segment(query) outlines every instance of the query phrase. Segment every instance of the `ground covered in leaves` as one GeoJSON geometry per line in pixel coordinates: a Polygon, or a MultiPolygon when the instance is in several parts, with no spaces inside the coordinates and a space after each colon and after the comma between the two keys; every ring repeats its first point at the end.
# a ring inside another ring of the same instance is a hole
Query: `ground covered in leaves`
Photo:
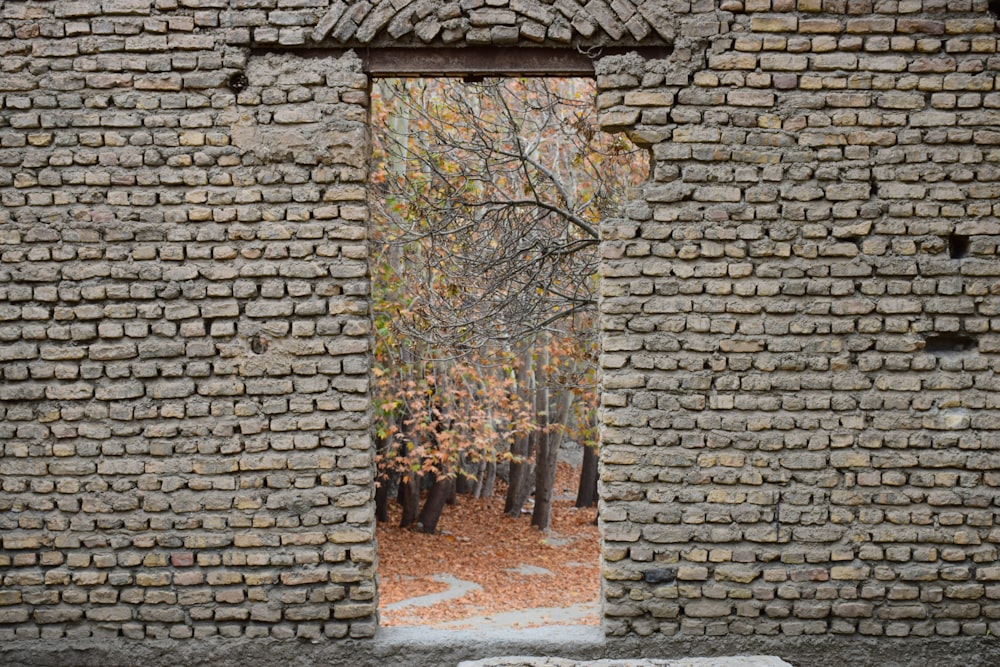
{"type": "MultiPolygon", "coordinates": [[[[378,540],[381,626],[427,626],[511,611],[594,603],[599,597],[599,541],[594,508],[578,509],[573,508],[577,481],[575,468],[560,462],[551,529],[543,533],[530,526],[530,513],[516,519],[503,516],[504,488],[499,480],[494,498],[478,499],[460,497],[456,506],[447,506],[439,525],[440,533],[431,535],[398,528],[399,508],[393,504],[390,522],[378,525],[378,540]],[[448,589],[448,584],[432,579],[441,573],[482,586],[460,597],[424,607],[410,606],[386,609],[395,603],[448,589]]],[[[581,622],[597,625],[597,614],[581,622]]]]}

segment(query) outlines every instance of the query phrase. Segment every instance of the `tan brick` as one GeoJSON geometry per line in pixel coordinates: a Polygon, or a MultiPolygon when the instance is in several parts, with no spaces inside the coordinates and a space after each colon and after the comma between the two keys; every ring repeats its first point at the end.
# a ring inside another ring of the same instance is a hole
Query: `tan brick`
{"type": "Polygon", "coordinates": [[[798,26],[798,20],[795,16],[772,15],[758,15],[751,16],[751,30],[755,32],[793,32],[797,30],[798,26]]]}

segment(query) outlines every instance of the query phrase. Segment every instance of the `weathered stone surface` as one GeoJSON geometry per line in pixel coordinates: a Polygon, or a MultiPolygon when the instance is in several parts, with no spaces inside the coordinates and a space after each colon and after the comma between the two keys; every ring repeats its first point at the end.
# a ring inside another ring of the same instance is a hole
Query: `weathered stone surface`
{"type": "MultiPolygon", "coordinates": [[[[445,45],[465,44],[478,46],[519,43],[536,46],[564,45],[582,37],[592,46],[632,44],[670,44],[683,14],[657,2],[640,2],[637,6],[629,0],[616,0],[610,3],[600,0],[578,3],[574,0],[562,0],[556,4],[534,0],[496,0],[486,3],[480,2],[442,3],[429,0],[386,0],[373,4],[367,0],[353,1],[337,0],[315,20],[315,12],[298,14],[293,11],[270,12],[268,19],[273,23],[302,23],[309,27],[308,39],[314,43],[334,43],[345,46],[418,44],[445,45]]],[[[281,34],[259,28],[254,34],[259,43],[281,42],[281,34]]]]}
{"type": "Polygon", "coordinates": [[[613,636],[705,638],[849,636],[899,641],[970,639],[999,632],[996,508],[1000,502],[1000,152],[995,22],[984,3],[723,0],[717,3],[618,0],[346,1],[242,3],[113,0],[5,4],[0,12],[0,529],[0,647],[26,639],[105,637],[187,640],[209,636],[368,638],[375,632],[370,408],[367,219],[369,84],[357,55],[300,58],[297,46],[561,46],[594,54],[600,123],[649,149],[649,180],[617,216],[601,221],[602,500],[605,632],[613,636]],[[674,45],[669,58],[647,62],[636,53],[599,58],[600,47],[636,44],[674,45]]]}
{"type": "Polygon", "coordinates": [[[673,659],[669,660],[649,659],[620,660],[612,659],[590,660],[576,660],[553,657],[501,657],[461,662],[458,667],[791,667],[788,662],[772,656],[748,656],[673,659]]]}

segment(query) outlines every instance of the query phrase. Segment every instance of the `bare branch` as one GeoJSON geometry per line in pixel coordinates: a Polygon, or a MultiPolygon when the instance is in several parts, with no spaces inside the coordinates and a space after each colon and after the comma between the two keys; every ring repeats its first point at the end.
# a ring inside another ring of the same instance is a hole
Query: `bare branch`
{"type": "Polygon", "coordinates": [[[392,324],[399,336],[455,350],[516,342],[593,308],[599,220],[610,204],[636,180],[629,154],[617,149],[612,138],[597,133],[592,89],[576,95],[571,84],[540,81],[490,80],[471,89],[453,82],[393,82],[375,90],[392,94],[386,122],[374,124],[377,151],[387,165],[377,183],[384,196],[371,203],[377,220],[376,243],[386,250],[375,257],[396,258],[380,268],[386,283],[400,303],[392,324]],[[404,115],[405,124],[393,119],[404,115]]]}

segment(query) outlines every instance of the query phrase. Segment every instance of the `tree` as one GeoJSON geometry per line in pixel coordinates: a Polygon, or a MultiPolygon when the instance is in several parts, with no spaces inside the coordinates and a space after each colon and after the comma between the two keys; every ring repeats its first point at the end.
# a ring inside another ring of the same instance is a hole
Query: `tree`
{"type": "MultiPolygon", "coordinates": [[[[375,372],[379,427],[377,433],[379,444],[380,486],[388,487],[394,480],[398,483],[400,504],[404,507],[401,524],[434,533],[443,507],[450,496],[456,478],[472,476],[469,466],[476,471],[477,484],[484,484],[486,468],[480,462],[494,462],[505,444],[536,429],[531,411],[514,389],[511,366],[483,366],[470,361],[452,360],[446,363],[396,365],[387,369],[377,364],[375,372]],[[432,484],[423,508],[417,509],[420,486],[425,479],[432,484]]],[[[389,496],[386,490],[377,501],[384,504],[389,496]]],[[[383,504],[379,509],[382,517],[386,517],[383,504]]]]}
{"type": "Polygon", "coordinates": [[[432,521],[443,492],[474,465],[474,489],[484,490],[493,464],[504,457],[511,462],[506,511],[516,516],[533,489],[537,495],[531,523],[543,529],[548,526],[552,484],[560,441],[571,428],[580,428],[573,417],[595,409],[593,313],[599,220],[618,205],[629,186],[645,175],[636,153],[621,139],[597,133],[591,82],[505,79],[466,85],[453,80],[380,82],[376,89],[383,115],[375,121],[376,156],[383,168],[376,171],[380,197],[375,201],[377,366],[385,381],[379,384],[383,470],[396,473],[411,506],[417,484],[433,481],[426,520],[432,521]],[[437,402],[416,399],[429,382],[438,383],[437,402]]]}

